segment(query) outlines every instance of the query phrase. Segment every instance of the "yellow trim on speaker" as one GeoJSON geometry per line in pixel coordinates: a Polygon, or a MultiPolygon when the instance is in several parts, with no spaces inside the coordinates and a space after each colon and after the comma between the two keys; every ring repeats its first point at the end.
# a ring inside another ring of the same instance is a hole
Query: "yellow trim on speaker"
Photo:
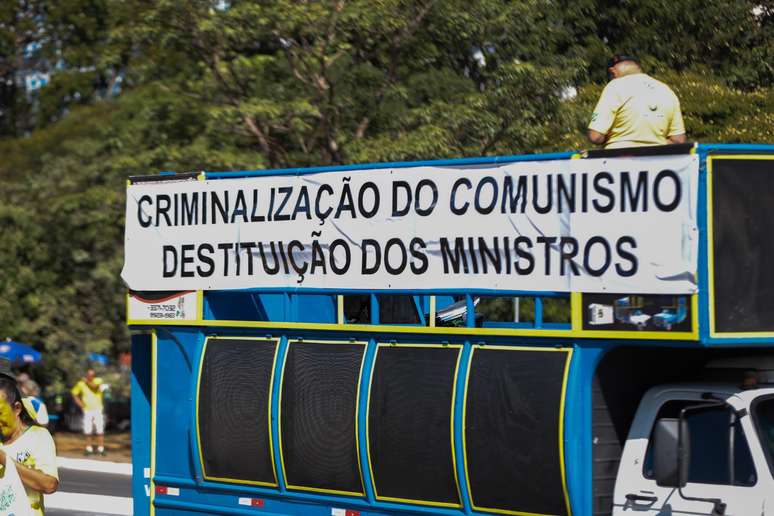
{"type": "Polygon", "coordinates": [[[456,469],[454,429],[454,408],[457,377],[463,346],[459,344],[452,344],[386,343],[378,343],[374,358],[374,363],[369,380],[369,400],[366,411],[366,447],[369,469],[373,485],[374,496],[376,500],[403,503],[407,503],[427,506],[449,508],[462,508],[459,480],[456,469]],[[378,493],[371,457],[369,424],[370,426],[370,401],[373,378],[379,351],[382,347],[393,348],[457,348],[457,361],[454,376],[452,380],[452,394],[450,418],[452,463],[456,487],[460,503],[456,504],[451,503],[381,496],[378,493]]]}
{"type": "Polygon", "coordinates": [[[708,263],[708,298],[709,320],[709,332],[711,337],[716,336],[715,328],[714,275],[714,225],[713,220],[714,214],[713,203],[713,180],[712,165],[713,161],[717,157],[708,156],[706,164],[707,168],[707,184],[706,188],[707,192],[707,241],[708,263]]]}
{"type": "Polygon", "coordinates": [[[488,336],[519,337],[591,338],[618,338],[634,340],[694,340],[698,338],[697,334],[690,332],[618,331],[580,330],[503,328],[435,327],[387,325],[318,323],[308,323],[273,321],[247,321],[225,320],[184,321],[148,320],[132,320],[127,323],[131,326],[143,326],[158,327],[167,326],[236,328],[274,330],[292,330],[361,332],[382,334],[386,333],[400,334],[449,335],[484,337],[488,336]]]}
{"type": "Polygon", "coordinates": [[[709,275],[708,279],[709,335],[714,338],[767,338],[774,337],[774,332],[716,332],[715,306],[714,283],[714,206],[713,183],[713,161],[718,160],[774,160],[774,155],[738,154],[730,154],[728,155],[712,155],[707,157],[707,225],[708,261],[709,275]]]}
{"type": "Polygon", "coordinates": [[[431,295],[429,298],[429,313],[428,318],[429,316],[428,327],[436,327],[436,321],[437,301],[435,295],[431,295]]]}
{"type": "Polygon", "coordinates": [[[691,330],[696,339],[698,339],[699,329],[699,311],[698,294],[691,295],[691,301],[692,321],[691,330]]]}
{"type": "Polygon", "coordinates": [[[564,451],[564,411],[567,385],[573,348],[546,348],[519,346],[499,346],[476,344],[472,348],[468,365],[464,390],[462,424],[463,465],[466,476],[466,482],[471,508],[475,510],[517,516],[553,516],[544,514],[476,506],[470,483],[470,473],[468,468],[466,438],[466,417],[468,388],[474,355],[477,349],[486,349],[517,351],[557,352],[566,353],[564,375],[560,403],[559,426],[559,455],[563,492],[569,516],[571,515],[565,468],[564,451]]]}
{"type": "Polygon", "coordinates": [[[540,513],[535,513],[519,511],[512,511],[496,509],[476,509],[479,510],[483,510],[487,512],[499,514],[503,514],[515,516],[557,516],[555,515],[548,515],[540,513]]]}
{"type": "Polygon", "coordinates": [[[288,339],[288,346],[284,357],[279,389],[278,426],[278,440],[283,478],[288,489],[349,496],[365,496],[365,491],[363,475],[360,463],[360,450],[358,418],[360,387],[365,360],[367,341],[337,340],[326,340],[288,339]],[[282,440],[282,419],[281,415],[282,407],[282,395],[284,383],[284,374],[290,347],[293,343],[303,344],[305,343],[339,345],[346,344],[355,344],[363,346],[360,369],[358,374],[354,415],[355,423],[354,429],[355,433],[356,455],[358,470],[363,491],[359,492],[354,492],[312,487],[296,485],[291,484],[288,480],[285,467],[282,440]]]}
{"type": "Polygon", "coordinates": [[[711,337],[716,338],[770,338],[774,337],[774,332],[711,332],[711,337]]]}
{"type": "Polygon", "coordinates": [[[559,451],[560,467],[564,497],[567,510],[567,516],[572,516],[572,512],[566,476],[566,468],[564,448],[564,430],[565,416],[566,394],[570,368],[574,349],[569,347],[567,356],[565,360],[565,368],[563,378],[559,414],[559,430],[558,434],[559,444],[559,451]]]}
{"type": "Polygon", "coordinates": [[[341,325],[345,323],[344,306],[344,295],[337,295],[337,324],[341,325]]]}
{"type": "Polygon", "coordinates": [[[201,471],[204,479],[210,481],[215,481],[246,485],[251,485],[271,487],[278,487],[272,440],[271,423],[272,398],[271,391],[274,381],[274,373],[279,347],[279,338],[261,337],[217,336],[207,336],[203,345],[199,366],[196,394],[196,428],[197,442],[201,471]],[[272,472],[275,479],[274,483],[222,477],[208,476],[204,466],[199,418],[200,395],[202,370],[207,347],[210,339],[217,340],[253,340],[259,342],[270,342],[275,344],[274,356],[272,364],[268,395],[268,437],[270,456],[272,467],[272,472]]]}
{"type": "Polygon", "coordinates": [[[376,361],[380,345],[377,343],[372,362],[368,383],[368,402],[366,405],[366,414],[365,418],[366,422],[366,452],[370,476],[374,493],[376,496],[375,479],[371,458],[370,441],[370,406],[372,397],[371,396],[376,361]]]}
{"type": "Polygon", "coordinates": [[[459,479],[457,471],[456,456],[456,442],[454,429],[455,417],[454,412],[456,401],[456,390],[460,365],[462,354],[462,346],[459,346],[453,379],[452,388],[451,410],[450,425],[451,447],[452,465],[454,474],[455,484],[460,502],[462,502],[462,496],[459,479]]]}
{"type": "Polygon", "coordinates": [[[203,364],[209,338],[205,336],[204,342],[202,346],[201,354],[198,367],[196,391],[195,410],[195,415],[196,421],[195,421],[197,441],[197,448],[200,467],[203,475],[206,479],[205,473],[200,430],[199,419],[200,394],[201,388],[201,379],[203,368],[203,364]]]}
{"type": "Polygon", "coordinates": [[[472,508],[474,505],[470,481],[470,474],[468,469],[467,458],[466,433],[466,413],[468,389],[473,358],[474,353],[476,348],[474,344],[468,358],[466,374],[463,390],[462,424],[462,447],[463,453],[462,457],[465,474],[466,484],[468,496],[472,508]]]}

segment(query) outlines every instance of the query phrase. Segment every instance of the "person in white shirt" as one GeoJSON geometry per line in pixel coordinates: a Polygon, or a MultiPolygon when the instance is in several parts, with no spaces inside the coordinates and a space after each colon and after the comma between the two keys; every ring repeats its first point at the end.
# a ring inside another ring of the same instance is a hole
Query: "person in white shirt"
{"type": "Polygon", "coordinates": [[[59,488],[55,443],[47,429],[37,424],[37,415],[30,399],[22,397],[15,379],[8,374],[0,373],[0,437],[3,441],[0,445],[0,463],[2,470],[0,477],[4,475],[9,460],[14,461],[18,475],[25,490],[33,514],[40,516],[44,515],[44,502],[43,495],[53,493],[59,488]]]}

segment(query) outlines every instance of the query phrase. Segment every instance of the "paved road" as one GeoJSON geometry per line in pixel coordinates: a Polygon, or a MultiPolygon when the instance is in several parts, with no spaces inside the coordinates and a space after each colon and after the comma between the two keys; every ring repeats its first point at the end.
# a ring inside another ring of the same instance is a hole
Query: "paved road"
{"type": "Polygon", "coordinates": [[[60,487],[58,492],[47,497],[45,516],[85,516],[125,514],[131,514],[130,504],[131,494],[131,476],[124,475],[67,469],[60,468],[60,487]]]}

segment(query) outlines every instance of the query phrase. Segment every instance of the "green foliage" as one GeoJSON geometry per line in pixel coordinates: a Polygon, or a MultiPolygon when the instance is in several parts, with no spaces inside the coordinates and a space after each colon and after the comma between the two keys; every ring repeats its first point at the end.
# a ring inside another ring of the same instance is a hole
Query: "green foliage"
{"type": "Polygon", "coordinates": [[[687,73],[679,74],[672,72],[665,74],[665,80],[671,83],[681,100],[685,116],[686,125],[690,128],[690,135],[694,140],[706,142],[741,143],[774,143],[774,89],[768,88],[751,91],[742,91],[728,87],[719,79],[705,73],[687,73]]]}
{"type": "Polygon", "coordinates": [[[653,58],[667,67],[679,70],[705,65],[725,81],[737,86],[748,88],[770,84],[773,78],[774,47],[771,38],[771,3],[755,0],[684,0],[677,2],[666,0],[637,1],[633,0],[601,2],[601,34],[612,42],[615,50],[653,58]]]}
{"type": "Polygon", "coordinates": [[[558,106],[557,89],[569,83],[581,63],[555,58],[538,27],[550,33],[552,24],[544,8],[557,12],[550,2],[518,3],[499,1],[410,2],[361,0],[300,3],[290,1],[268,2],[234,2],[228,10],[218,12],[206,2],[158,2],[127,30],[154,58],[137,64],[144,73],[186,74],[179,90],[212,106],[206,116],[240,146],[259,152],[269,167],[329,164],[401,157],[488,154],[510,148],[528,149],[545,139],[543,122],[558,106]],[[186,48],[189,59],[172,64],[154,59],[161,50],[176,55],[186,48]],[[542,61],[533,65],[521,62],[538,58],[542,61]],[[513,30],[531,36],[515,38],[513,30]]]}
{"type": "MultiPolygon", "coordinates": [[[[223,3],[205,0],[68,0],[60,2],[4,2],[0,8],[0,138],[0,224],[4,235],[0,261],[0,334],[33,343],[45,352],[44,380],[62,388],[82,374],[86,352],[102,352],[114,357],[129,346],[124,320],[124,288],[118,276],[122,265],[124,187],[127,176],[160,171],[229,170],[490,155],[587,148],[584,131],[604,78],[604,63],[612,52],[631,52],[641,57],[647,72],[673,86],[682,101],[689,138],[701,141],[774,142],[774,34],[772,6],[758,0],[709,1],[507,0],[323,0],[315,2],[242,0],[223,3]],[[24,68],[23,51],[41,29],[46,36],[39,58],[64,64],[39,94],[27,95],[17,78],[24,68]],[[104,95],[121,75],[124,94],[113,100],[104,95]],[[570,100],[563,95],[571,85],[579,94],[570,100]]],[[[510,300],[494,300],[479,307],[495,318],[514,317],[510,300]]],[[[568,308],[562,301],[545,301],[544,321],[566,321],[568,308]]],[[[531,320],[532,300],[521,300],[520,320],[531,320]]]]}
{"type": "Polygon", "coordinates": [[[112,15],[108,0],[60,0],[56,2],[41,0],[8,0],[0,4],[0,119],[0,137],[24,135],[37,128],[43,127],[57,120],[75,106],[88,103],[103,96],[113,85],[119,74],[120,68],[99,58],[109,41],[110,22],[112,15]],[[40,90],[26,91],[25,78],[34,73],[51,74],[51,85],[40,90]]]}

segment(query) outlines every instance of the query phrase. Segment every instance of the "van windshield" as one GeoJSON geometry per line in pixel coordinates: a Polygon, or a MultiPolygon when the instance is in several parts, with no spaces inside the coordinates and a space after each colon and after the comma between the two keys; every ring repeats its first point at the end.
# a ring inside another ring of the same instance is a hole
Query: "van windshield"
{"type": "Polygon", "coordinates": [[[770,397],[757,403],[754,411],[762,446],[766,452],[769,465],[772,471],[772,476],[774,476],[774,397],[770,397]]]}

